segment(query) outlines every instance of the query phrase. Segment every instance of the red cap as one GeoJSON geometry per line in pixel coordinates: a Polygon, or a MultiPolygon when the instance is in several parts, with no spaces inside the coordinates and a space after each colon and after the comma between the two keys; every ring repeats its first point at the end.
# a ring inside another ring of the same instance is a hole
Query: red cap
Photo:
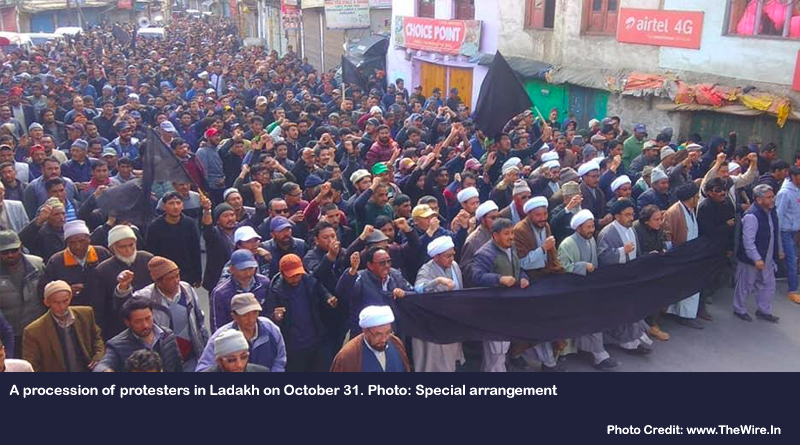
{"type": "Polygon", "coordinates": [[[206,130],[204,134],[205,138],[210,138],[216,136],[218,133],[219,135],[219,130],[215,127],[210,127],[210,128],[206,130]]]}
{"type": "Polygon", "coordinates": [[[292,254],[287,254],[282,257],[279,263],[279,267],[280,271],[284,276],[288,277],[292,277],[297,275],[306,273],[302,261],[298,255],[292,254]]]}
{"type": "Polygon", "coordinates": [[[29,150],[32,155],[34,152],[41,151],[45,151],[45,148],[41,145],[37,144],[32,146],[31,145],[30,150],[29,150]]]}

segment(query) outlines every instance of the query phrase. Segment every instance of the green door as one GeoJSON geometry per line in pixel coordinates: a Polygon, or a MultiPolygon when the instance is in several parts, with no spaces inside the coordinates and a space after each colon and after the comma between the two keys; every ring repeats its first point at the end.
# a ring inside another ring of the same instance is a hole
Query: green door
{"type": "Polygon", "coordinates": [[[524,81],[525,88],[532,102],[540,111],[546,119],[549,113],[552,108],[557,108],[559,112],[560,121],[566,117],[568,106],[566,90],[565,85],[550,84],[544,81],[531,79],[524,81]]]}

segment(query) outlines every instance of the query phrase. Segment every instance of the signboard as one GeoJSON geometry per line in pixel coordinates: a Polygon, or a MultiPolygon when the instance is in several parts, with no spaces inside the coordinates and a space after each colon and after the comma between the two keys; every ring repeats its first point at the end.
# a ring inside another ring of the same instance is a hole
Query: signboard
{"type": "Polygon", "coordinates": [[[300,27],[301,16],[300,15],[300,9],[295,5],[290,4],[291,0],[281,0],[281,14],[282,26],[284,30],[298,30],[300,27]]]}
{"type": "Polygon", "coordinates": [[[239,14],[237,0],[228,0],[228,2],[230,17],[233,18],[237,17],[239,14]]]}
{"type": "Polygon", "coordinates": [[[370,28],[370,11],[369,13],[370,4],[369,0],[325,0],[324,9],[325,7],[325,17],[328,29],[339,29],[370,28]]]}
{"type": "Polygon", "coordinates": [[[118,3],[117,8],[119,9],[123,9],[130,10],[132,7],[133,0],[118,0],[118,3]]]}
{"type": "MultiPolygon", "coordinates": [[[[391,9],[392,5],[392,0],[369,0],[369,4],[371,8],[384,9],[391,9]]],[[[303,9],[315,8],[319,8],[324,7],[325,0],[302,0],[301,7],[303,9]]]]}
{"type": "Polygon", "coordinates": [[[793,81],[792,88],[792,89],[796,91],[800,91],[800,51],[798,51],[797,59],[796,64],[793,81]]]}
{"type": "Polygon", "coordinates": [[[390,9],[392,6],[392,0],[371,0],[369,1],[371,9],[372,8],[385,9],[390,9]]]}
{"type": "Polygon", "coordinates": [[[619,14],[619,21],[617,27],[617,38],[618,42],[659,46],[695,49],[699,49],[701,45],[702,29],[704,17],[704,12],[638,9],[622,8],[619,14]]]}
{"type": "Polygon", "coordinates": [[[443,20],[415,17],[396,16],[395,21],[394,32],[396,45],[400,47],[422,50],[446,54],[472,56],[478,53],[480,45],[481,21],[443,20]]]}
{"type": "Polygon", "coordinates": [[[315,8],[319,8],[324,7],[325,0],[301,0],[301,8],[304,9],[315,8]]]}

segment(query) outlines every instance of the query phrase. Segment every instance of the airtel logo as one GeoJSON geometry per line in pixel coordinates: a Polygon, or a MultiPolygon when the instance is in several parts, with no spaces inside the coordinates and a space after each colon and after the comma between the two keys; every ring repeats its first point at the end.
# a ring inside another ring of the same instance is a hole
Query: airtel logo
{"type": "Polygon", "coordinates": [[[631,29],[635,24],[636,23],[636,19],[634,17],[630,17],[626,20],[625,25],[626,29],[631,29]]]}

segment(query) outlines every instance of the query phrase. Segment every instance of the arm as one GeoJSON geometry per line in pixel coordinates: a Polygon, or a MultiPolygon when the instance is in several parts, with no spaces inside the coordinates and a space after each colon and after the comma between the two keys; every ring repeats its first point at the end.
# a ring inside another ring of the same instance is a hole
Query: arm
{"type": "MultiPolygon", "coordinates": [[[[43,364],[41,358],[43,357],[39,342],[30,335],[28,335],[27,328],[23,333],[22,344],[22,349],[23,351],[22,358],[31,364],[35,372],[43,372],[43,364]]],[[[8,347],[6,347],[6,354],[9,355],[8,347]]]]}
{"type": "Polygon", "coordinates": [[[101,328],[97,324],[95,320],[94,312],[92,310],[90,320],[90,326],[91,324],[90,333],[92,338],[93,348],[93,356],[88,361],[98,363],[102,358],[105,352],[105,346],[102,337],[101,328]]]}
{"type": "Polygon", "coordinates": [[[273,339],[277,346],[276,354],[275,359],[271,368],[270,367],[271,372],[284,372],[285,370],[287,358],[285,344],[283,336],[278,331],[273,333],[273,339]]]}
{"type": "Polygon", "coordinates": [[[763,259],[756,248],[755,239],[758,228],[758,222],[755,216],[751,214],[747,214],[742,219],[742,233],[743,237],[742,241],[747,257],[754,262],[763,261],[763,259]]]}
{"type": "Polygon", "coordinates": [[[366,206],[372,196],[374,192],[372,188],[368,189],[357,197],[354,203],[354,209],[356,213],[356,217],[361,223],[366,224],[366,206]]]}
{"type": "Polygon", "coordinates": [[[751,161],[750,165],[745,173],[741,175],[730,177],[734,180],[734,185],[737,189],[744,188],[748,186],[754,182],[758,177],[758,173],[757,162],[751,161]]]}
{"type": "Polygon", "coordinates": [[[526,256],[520,259],[520,267],[524,270],[533,270],[540,269],[545,267],[547,258],[547,254],[542,247],[539,247],[529,252],[528,252],[526,256]]]}
{"type": "Polygon", "coordinates": [[[95,372],[105,372],[106,370],[115,371],[119,371],[116,369],[118,362],[119,364],[121,360],[116,348],[112,345],[107,345],[104,356],[97,365],[92,371],[95,372]]]}

